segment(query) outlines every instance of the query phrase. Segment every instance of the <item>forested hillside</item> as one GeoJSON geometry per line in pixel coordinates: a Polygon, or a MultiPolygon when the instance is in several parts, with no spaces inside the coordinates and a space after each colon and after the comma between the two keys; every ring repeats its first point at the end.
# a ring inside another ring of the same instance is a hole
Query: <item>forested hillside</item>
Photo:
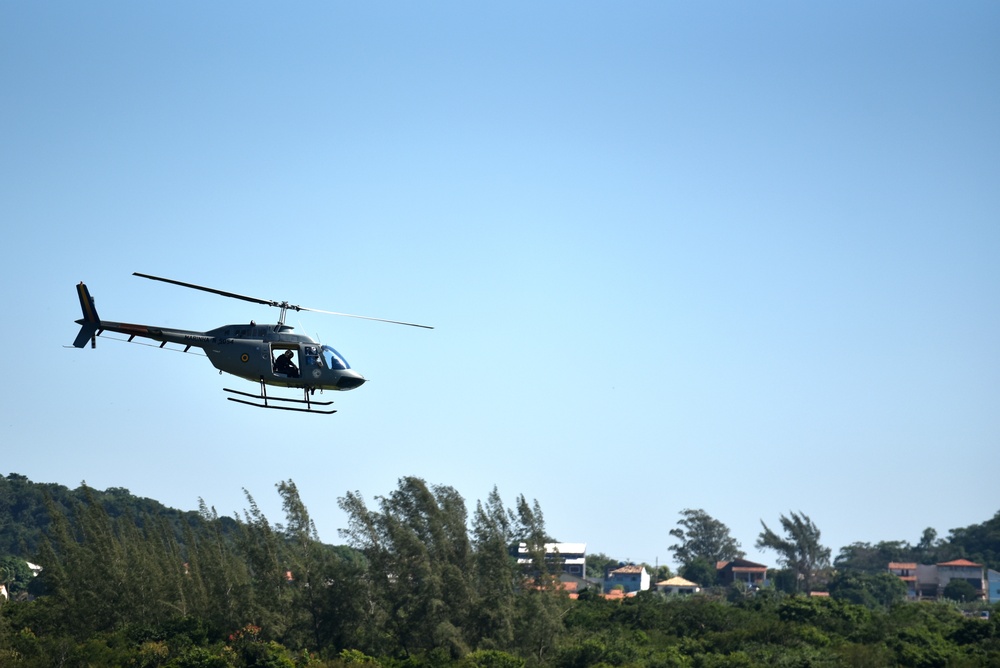
{"type": "MultiPolygon", "coordinates": [[[[12,473],[5,477],[0,477],[0,555],[15,555],[29,557],[37,554],[41,540],[51,526],[53,511],[66,517],[71,526],[77,522],[76,509],[92,502],[100,505],[110,518],[127,518],[141,528],[148,521],[165,522],[179,538],[186,527],[197,528],[203,524],[203,513],[169,508],[154,500],[134,496],[126,488],[110,488],[100,491],[89,488],[85,483],[75,490],[57,484],[32,482],[23,475],[12,473]]],[[[231,518],[220,517],[223,532],[234,530],[235,523],[231,518]]]]}
{"type": "MultiPolygon", "coordinates": [[[[343,548],[321,544],[293,481],[277,484],[285,515],[281,524],[271,523],[249,495],[241,518],[221,518],[209,509],[184,514],[118,490],[97,491],[36,485],[20,476],[8,476],[0,489],[0,532],[9,552],[45,567],[24,590],[0,606],[0,666],[340,666],[358,662],[402,668],[458,666],[487,668],[623,666],[1000,666],[1000,614],[989,619],[969,618],[951,603],[901,603],[897,596],[860,596],[872,582],[863,570],[841,569],[855,575],[822,599],[788,594],[775,589],[717,588],[701,596],[678,598],[650,592],[611,602],[588,590],[574,601],[561,586],[541,547],[548,539],[541,507],[521,496],[509,508],[495,491],[470,511],[455,489],[404,477],[396,489],[369,504],[355,492],[339,499],[349,519],[343,548]],[[509,556],[509,546],[520,541],[531,547],[532,567],[521,567],[509,556]]],[[[954,550],[961,540],[985,541],[978,554],[996,553],[995,531],[997,518],[950,535],[954,550]]]]}

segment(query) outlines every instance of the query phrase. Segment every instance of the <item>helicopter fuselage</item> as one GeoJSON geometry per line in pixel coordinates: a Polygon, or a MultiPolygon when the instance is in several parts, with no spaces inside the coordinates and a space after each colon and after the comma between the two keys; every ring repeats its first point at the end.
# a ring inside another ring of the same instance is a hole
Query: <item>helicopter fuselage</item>
{"type": "Polygon", "coordinates": [[[294,388],[344,391],[356,388],[365,382],[365,378],[351,368],[344,357],[330,346],[320,344],[308,336],[294,333],[292,326],[277,324],[246,324],[228,325],[206,331],[183,330],[152,326],[100,320],[98,335],[103,330],[124,334],[130,337],[142,337],[161,342],[161,348],[168,343],[183,345],[185,352],[192,347],[201,348],[215,368],[238,377],[275,386],[294,388]],[[282,364],[281,357],[287,358],[288,362],[282,364]]]}

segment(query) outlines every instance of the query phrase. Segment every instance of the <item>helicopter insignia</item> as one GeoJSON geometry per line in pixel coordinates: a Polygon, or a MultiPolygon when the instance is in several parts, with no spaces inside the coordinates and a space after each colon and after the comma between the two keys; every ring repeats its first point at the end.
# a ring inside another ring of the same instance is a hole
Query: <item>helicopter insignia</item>
{"type": "Polygon", "coordinates": [[[218,370],[259,384],[259,392],[255,394],[227,388],[223,390],[237,396],[227,398],[231,401],[263,408],[326,414],[336,413],[334,409],[316,408],[331,405],[333,401],[316,401],[311,398],[316,390],[348,391],[361,386],[367,379],[352,369],[344,357],[331,346],[319,343],[308,336],[294,333],[292,327],[284,324],[288,310],[316,312],[430,329],[427,325],[328,311],[257,298],[136,272],[132,275],[278,308],[280,312],[277,324],[256,324],[227,325],[208,331],[182,330],[103,320],[98,316],[94,300],[83,281],[77,287],[83,318],[75,321],[82,326],[72,346],[83,349],[89,340],[92,348],[96,348],[96,338],[106,331],[128,335],[128,343],[139,337],[159,341],[162,349],[169,343],[185,346],[181,352],[187,352],[193,347],[202,349],[209,360],[218,370]],[[266,387],[270,386],[303,389],[303,399],[268,396],[266,387]],[[306,407],[288,406],[271,402],[283,402],[302,405],[306,407]]]}

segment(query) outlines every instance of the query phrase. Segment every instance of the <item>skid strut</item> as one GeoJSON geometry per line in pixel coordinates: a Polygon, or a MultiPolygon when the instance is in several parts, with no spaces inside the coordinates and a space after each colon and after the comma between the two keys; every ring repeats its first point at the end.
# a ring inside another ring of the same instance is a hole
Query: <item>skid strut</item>
{"type": "Polygon", "coordinates": [[[261,408],[321,414],[330,414],[337,413],[336,409],[324,410],[313,406],[327,406],[332,405],[333,401],[314,401],[310,399],[310,388],[304,388],[304,400],[281,397],[268,397],[266,390],[266,384],[260,380],[260,394],[253,394],[228,388],[222,388],[227,392],[257,400],[253,401],[234,397],[226,397],[231,401],[261,408]],[[269,402],[285,402],[305,405],[305,408],[280,405],[273,405],[269,402]]]}

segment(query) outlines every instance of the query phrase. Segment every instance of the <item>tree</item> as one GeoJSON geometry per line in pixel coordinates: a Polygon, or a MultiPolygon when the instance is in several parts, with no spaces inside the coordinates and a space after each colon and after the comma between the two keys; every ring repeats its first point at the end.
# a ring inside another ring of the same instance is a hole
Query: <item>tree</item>
{"type": "Polygon", "coordinates": [[[699,559],[706,561],[713,565],[719,561],[729,561],[746,556],[740,548],[740,544],[731,536],[727,526],[714,518],[701,509],[685,509],[679,512],[682,517],[677,523],[679,528],[672,529],[669,533],[681,542],[668,548],[678,563],[685,566],[699,559]]]}
{"type": "Polygon", "coordinates": [[[778,561],[794,571],[805,592],[809,594],[816,572],[820,569],[828,566],[831,550],[820,545],[820,531],[808,516],[800,512],[790,512],[788,517],[781,515],[780,522],[785,533],[784,538],[775,533],[762,521],[763,530],[756,541],[756,547],[760,549],[765,548],[774,550],[779,553],[778,561]]]}
{"type": "Polygon", "coordinates": [[[984,563],[991,568],[1000,568],[1000,510],[991,519],[979,524],[971,525],[967,527],[950,529],[948,542],[957,556],[964,556],[980,563],[984,563]]]}
{"type": "Polygon", "coordinates": [[[606,570],[609,568],[617,568],[624,560],[611,557],[604,553],[599,552],[587,555],[586,564],[586,576],[590,578],[601,579],[605,577],[606,570]]]}
{"type": "Polygon", "coordinates": [[[715,562],[710,562],[703,558],[697,558],[679,568],[679,575],[683,578],[696,583],[704,587],[710,587],[715,585],[718,580],[718,572],[716,568],[715,562]]]}
{"type": "Polygon", "coordinates": [[[942,593],[944,598],[956,601],[964,602],[977,600],[979,596],[978,590],[970,583],[966,580],[962,579],[951,579],[944,588],[942,593]]]}
{"type": "Polygon", "coordinates": [[[890,562],[918,561],[910,544],[904,541],[883,541],[874,545],[864,542],[856,542],[841,548],[839,554],[834,560],[834,566],[839,569],[852,570],[873,574],[885,572],[890,562]]]}
{"type": "Polygon", "coordinates": [[[286,525],[283,529],[287,548],[287,565],[290,570],[292,588],[295,599],[293,609],[307,613],[298,625],[307,629],[315,648],[319,648],[323,643],[322,621],[325,616],[323,591],[330,579],[327,557],[328,552],[324,550],[317,531],[293,480],[277,484],[286,518],[286,525]]]}
{"type": "Polygon", "coordinates": [[[880,606],[889,607],[906,599],[906,585],[897,577],[885,571],[873,574],[856,571],[840,571],[829,582],[828,589],[832,598],[872,608],[880,606]]]}
{"type": "Polygon", "coordinates": [[[11,596],[15,596],[26,590],[34,575],[32,571],[28,566],[26,561],[17,557],[10,556],[0,557],[0,584],[5,585],[7,590],[11,596]]]}
{"type": "Polygon", "coordinates": [[[922,551],[929,551],[940,545],[941,541],[937,539],[937,531],[931,527],[927,527],[922,533],[921,538],[916,548],[922,551]]]}
{"type": "Polygon", "coordinates": [[[245,510],[241,529],[236,542],[246,567],[250,585],[247,599],[242,604],[244,618],[266,628],[275,635],[279,636],[287,630],[289,623],[289,612],[292,602],[291,590],[288,586],[284,535],[275,529],[258,506],[250,492],[245,489],[243,491],[250,508],[245,510]]]}
{"type": "Polygon", "coordinates": [[[373,614],[383,625],[385,642],[395,642],[403,653],[439,649],[458,657],[468,650],[464,627],[472,611],[472,552],[467,530],[467,515],[463,499],[453,488],[445,486],[429,486],[420,478],[406,477],[399,480],[398,489],[386,497],[379,497],[380,511],[369,510],[359,493],[349,493],[338,501],[349,517],[349,528],[340,532],[368,559],[373,614]]]}
{"type": "Polygon", "coordinates": [[[525,544],[531,563],[528,575],[522,574],[519,591],[515,603],[514,635],[521,652],[532,656],[537,662],[542,663],[546,654],[556,646],[556,641],[563,628],[563,619],[567,597],[558,578],[561,567],[557,560],[546,558],[545,543],[556,542],[545,530],[544,517],[537,499],[530,505],[522,493],[517,499],[516,512],[508,512],[512,527],[513,545],[525,544]]]}
{"type": "Polygon", "coordinates": [[[475,625],[480,646],[485,649],[505,651],[513,647],[515,637],[514,627],[516,595],[521,581],[520,568],[510,553],[513,538],[511,517],[503,504],[495,486],[484,504],[478,501],[473,521],[473,537],[475,576],[473,583],[476,595],[475,613],[472,621],[475,625]]]}
{"type": "MultiPolygon", "coordinates": [[[[668,565],[658,565],[654,567],[647,567],[651,574],[651,578],[654,583],[669,579],[673,577],[673,573],[668,565]]],[[[588,572],[589,570],[589,563],[588,565],[588,572]]]]}

